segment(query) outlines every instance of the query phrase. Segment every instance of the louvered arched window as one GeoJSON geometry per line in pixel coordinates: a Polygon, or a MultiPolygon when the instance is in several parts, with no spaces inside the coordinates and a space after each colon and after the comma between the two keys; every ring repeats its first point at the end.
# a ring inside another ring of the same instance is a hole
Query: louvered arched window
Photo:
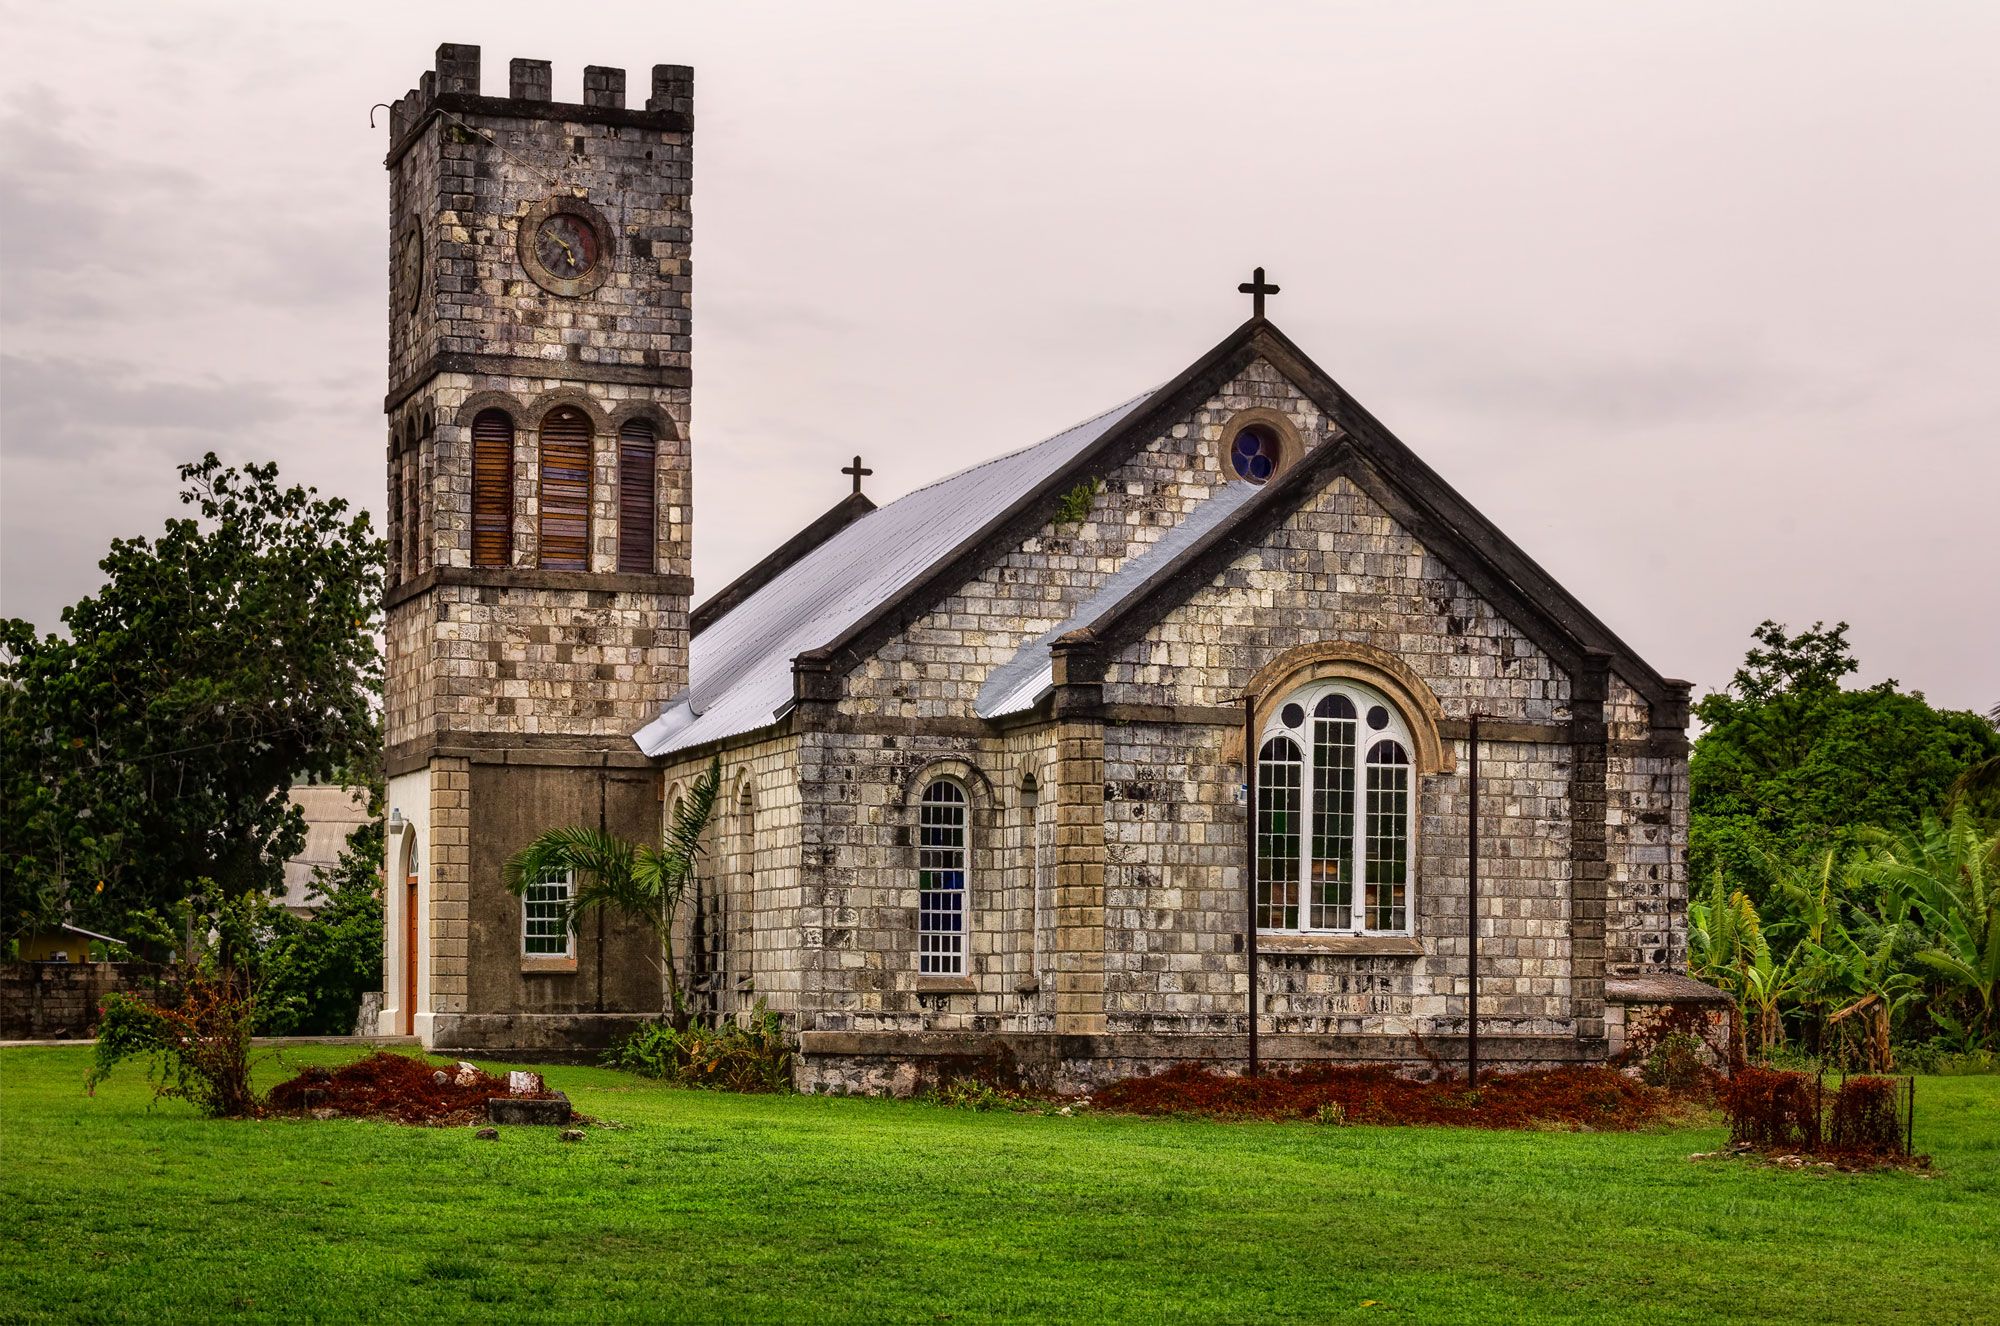
{"type": "Polygon", "coordinates": [[[619,436],[619,542],[618,569],[622,572],[654,572],[657,437],[651,423],[636,419],[624,423],[619,436]]]}
{"type": "Polygon", "coordinates": [[[1287,697],[1265,727],[1257,768],[1257,903],[1260,929],[1283,932],[1408,933],[1413,814],[1411,750],[1416,746],[1401,715],[1383,696],[1345,680],[1312,683],[1287,697]]]}
{"type": "Polygon", "coordinates": [[[502,409],[488,409],[475,416],[472,428],[472,549],[473,565],[483,567],[505,567],[512,563],[512,532],[514,497],[513,471],[514,423],[502,409]]]}
{"type": "Polygon", "coordinates": [[[588,570],[590,533],[590,478],[593,432],[589,418],[580,409],[564,406],[550,412],[543,421],[540,436],[539,567],[546,569],[588,570]]]}
{"type": "Polygon", "coordinates": [[[919,975],[961,976],[965,973],[965,952],[968,923],[968,803],[965,789],[951,779],[936,779],[925,788],[919,806],[918,896],[919,914],[919,975]]]}

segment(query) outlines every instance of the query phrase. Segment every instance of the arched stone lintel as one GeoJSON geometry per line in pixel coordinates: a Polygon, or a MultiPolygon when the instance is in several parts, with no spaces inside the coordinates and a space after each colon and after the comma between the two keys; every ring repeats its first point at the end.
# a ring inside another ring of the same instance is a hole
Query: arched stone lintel
{"type": "Polygon", "coordinates": [[[1252,676],[1247,692],[1255,698],[1257,727],[1261,728],[1284,697],[1300,686],[1325,679],[1347,679],[1375,688],[1396,703],[1402,710],[1417,748],[1416,765],[1419,775],[1456,772],[1454,751],[1441,737],[1442,707],[1432,688],[1415,670],[1389,652],[1364,643],[1327,641],[1298,646],[1278,656],[1252,676]]]}
{"type": "Polygon", "coordinates": [[[478,416],[489,409],[497,409],[509,418],[517,434],[524,430],[528,410],[520,400],[506,392],[484,391],[471,394],[457,408],[454,414],[454,421],[458,427],[469,430],[478,416]]]}
{"type": "Polygon", "coordinates": [[[656,402],[646,401],[626,401],[613,404],[606,418],[606,429],[614,434],[634,418],[653,424],[660,442],[678,442],[683,440],[682,431],[678,423],[668,411],[656,402]]]}
{"type": "Polygon", "coordinates": [[[534,429],[539,431],[548,415],[557,409],[567,406],[579,408],[591,421],[593,432],[601,436],[609,431],[603,404],[578,388],[557,388],[536,397],[530,406],[528,413],[534,429]]]}
{"type": "Polygon", "coordinates": [[[914,810],[926,785],[940,777],[950,777],[964,786],[973,802],[979,809],[986,810],[999,805],[996,791],[986,774],[970,761],[958,756],[938,756],[926,761],[903,782],[901,801],[906,809],[914,810]]]}

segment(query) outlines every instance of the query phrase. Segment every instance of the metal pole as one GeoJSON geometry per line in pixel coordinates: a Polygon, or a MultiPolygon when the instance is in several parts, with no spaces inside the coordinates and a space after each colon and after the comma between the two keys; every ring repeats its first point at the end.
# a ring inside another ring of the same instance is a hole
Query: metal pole
{"type": "Polygon", "coordinates": [[[1909,1080],[1908,1103],[1906,1113],[1906,1129],[1905,1152],[1906,1156],[1914,1156],[1914,1121],[1915,1075],[1911,1073],[1909,1080]]]}
{"type": "Polygon", "coordinates": [[[1248,968],[1248,1076],[1257,1076],[1259,1072],[1258,1021],[1258,909],[1257,900],[1258,838],[1256,704],[1254,695],[1246,695],[1244,701],[1244,756],[1246,799],[1246,948],[1248,968]]]}
{"type": "Polygon", "coordinates": [[[1480,788],[1479,776],[1480,714],[1475,712],[1470,716],[1469,750],[1470,809],[1469,813],[1467,918],[1468,956],[1468,1088],[1476,1088],[1478,1083],[1478,936],[1479,894],[1478,887],[1480,788]]]}

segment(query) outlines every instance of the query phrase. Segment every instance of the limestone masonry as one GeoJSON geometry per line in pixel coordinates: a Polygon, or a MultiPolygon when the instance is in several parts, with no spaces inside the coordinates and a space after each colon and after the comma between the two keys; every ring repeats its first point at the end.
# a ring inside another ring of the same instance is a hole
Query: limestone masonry
{"type": "Polygon", "coordinates": [[[1480,723],[1480,1034],[1485,1057],[1507,1065],[1604,1060],[1639,1008],[1709,995],[1685,978],[1688,688],[1644,663],[1260,314],[1160,388],[1047,440],[877,507],[856,492],[692,616],[690,441],[692,72],[655,65],[643,106],[627,106],[623,70],[587,69],[583,105],[552,103],[546,62],[513,60],[508,98],[482,96],[478,48],[449,45],[391,115],[390,174],[388,797],[407,827],[390,842],[383,1026],[442,1048],[585,1054],[661,1006],[645,938],[596,916],[565,937],[501,884],[501,863],[541,830],[574,822],[650,840],[687,786],[720,755],[724,788],[682,942],[703,1008],[726,1018],[765,1004],[801,1038],[801,1087],[890,1090],[976,1059],[1046,1083],[1078,1086],[1188,1058],[1241,1066],[1253,1014],[1267,1060],[1368,1059],[1426,1066],[1466,1055],[1470,733],[1480,723]]]}

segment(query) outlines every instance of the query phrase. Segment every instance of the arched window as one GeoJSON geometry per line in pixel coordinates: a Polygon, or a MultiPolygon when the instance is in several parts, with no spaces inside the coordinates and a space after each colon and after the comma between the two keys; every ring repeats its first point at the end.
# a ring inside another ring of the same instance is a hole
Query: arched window
{"type": "Polygon", "coordinates": [[[622,572],[654,572],[656,493],[656,433],[651,423],[634,419],[624,424],[619,435],[619,540],[618,569],[622,572]]]}
{"type": "Polygon", "coordinates": [[[589,417],[575,407],[564,406],[551,411],[542,422],[540,437],[539,567],[546,569],[589,570],[591,454],[594,434],[589,417]]]}
{"type": "Polygon", "coordinates": [[[1412,816],[1410,738],[1404,719],[1384,697],[1351,681],[1331,680],[1312,683],[1288,696],[1265,726],[1257,767],[1257,912],[1261,930],[1298,932],[1407,933],[1412,816]],[[1356,897],[1357,878],[1365,891],[1356,897]]]}
{"type": "Polygon", "coordinates": [[[407,428],[402,472],[404,487],[403,501],[402,542],[400,556],[404,577],[413,578],[420,572],[422,486],[420,482],[421,468],[421,441],[418,434],[416,420],[412,419],[407,428]]]}
{"type": "Polygon", "coordinates": [[[919,975],[959,976],[965,974],[965,941],[969,909],[967,901],[969,848],[967,795],[961,786],[950,779],[938,779],[926,786],[919,805],[919,975]]]}
{"type": "Polygon", "coordinates": [[[472,427],[472,564],[483,567],[505,567],[512,563],[512,534],[514,495],[513,472],[514,427],[511,418],[501,409],[487,409],[476,415],[472,427]]]}
{"type": "Polygon", "coordinates": [[[405,457],[398,451],[392,458],[390,464],[389,491],[390,509],[388,525],[388,555],[387,560],[388,580],[392,585],[406,578],[401,553],[407,516],[404,498],[405,488],[405,457]]]}

